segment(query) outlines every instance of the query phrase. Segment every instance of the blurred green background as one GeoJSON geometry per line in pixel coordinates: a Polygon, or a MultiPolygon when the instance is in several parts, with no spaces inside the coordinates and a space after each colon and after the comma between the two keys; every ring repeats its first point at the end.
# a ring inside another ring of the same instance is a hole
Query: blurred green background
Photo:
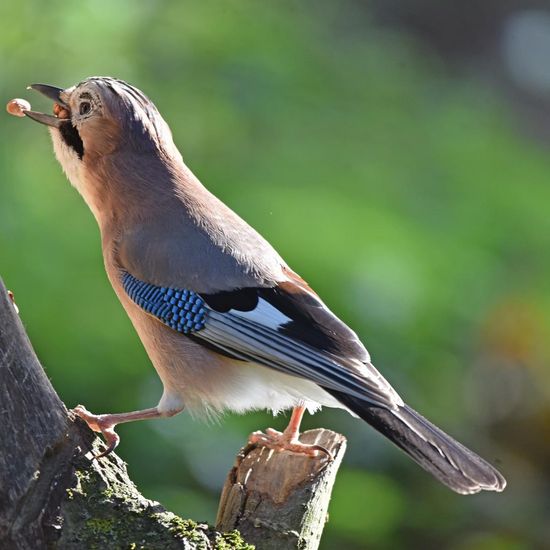
{"type": "MultiPolygon", "coordinates": [[[[69,86],[89,75],[113,75],[129,81],[149,94],[170,125],[185,160],[205,184],[271,241],[285,258],[364,339],[378,367],[416,408],[500,467],[510,484],[504,493],[461,497],[440,486],[370,428],[340,411],[327,410],[305,420],[305,427],[328,427],[346,434],[350,446],[335,487],[322,548],[385,548],[517,549],[542,547],[550,541],[550,383],[550,6],[548,2],[350,1],[117,1],[49,2],[4,0],[0,5],[0,90],[3,101],[24,96],[38,109],[51,109],[48,101],[24,89],[33,81],[69,86]]],[[[14,294],[32,341],[57,391],[69,407],[81,402],[95,412],[117,412],[155,405],[162,386],[104,275],[97,227],[86,206],[62,174],[45,128],[4,114],[0,123],[0,274],[14,294]]],[[[218,425],[201,424],[184,414],[171,419],[120,426],[120,453],[142,491],[183,516],[213,522],[220,489],[235,454],[251,431],[269,426],[282,428],[287,418],[260,412],[244,416],[226,415],[218,425]]]]}

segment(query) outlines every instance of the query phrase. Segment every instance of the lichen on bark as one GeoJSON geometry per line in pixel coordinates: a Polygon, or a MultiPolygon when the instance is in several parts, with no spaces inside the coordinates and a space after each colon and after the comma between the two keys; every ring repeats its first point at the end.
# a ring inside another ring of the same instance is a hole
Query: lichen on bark
{"type": "MultiPolygon", "coordinates": [[[[142,496],[128,476],[124,462],[114,454],[99,460],[92,459],[90,452],[74,457],[74,473],[60,505],[58,516],[60,535],[53,543],[54,547],[70,550],[91,549],[157,550],[186,549],[215,550],[252,550],[253,546],[247,544],[237,532],[219,533],[205,523],[182,519],[159,504],[142,496]]],[[[95,441],[92,452],[98,453],[98,445],[95,441]]]]}

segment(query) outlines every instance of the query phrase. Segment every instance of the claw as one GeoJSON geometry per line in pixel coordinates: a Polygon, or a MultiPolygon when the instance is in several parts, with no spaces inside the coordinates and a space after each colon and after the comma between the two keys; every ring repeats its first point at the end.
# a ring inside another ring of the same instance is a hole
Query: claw
{"type": "Polygon", "coordinates": [[[8,290],[7,293],[10,300],[17,314],[19,314],[19,309],[15,301],[14,294],[12,291],[8,290]]]}
{"type": "Polygon", "coordinates": [[[269,427],[265,432],[258,431],[253,433],[249,436],[248,442],[253,445],[265,447],[279,452],[288,451],[299,454],[304,454],[308,456],[316,457],[320,451],[327,456],[328,460],[332,462],[334,458],[331,452],[323,446],[315,444],[308,444],[300,442],[297,436],[291,436],[287,433],[277,431],[269,427]]]}
{"type": "Polygon", "coordinates": [[[96,415],[87,410],[84,406],[79,405],[71,411],[86,422],[90,429],[96,432],[101,433],[105,440],[107,447],[103,452],[93,456],[93,459],[98,459],[106,456],[113,452],[120,442],[120,438],[114,429],[115,424],[110,422],[105,419],[105,415],[96,415]]]}
{"type": "Polygon", "coordinates": [[[330,451],[324,447],[320,445],[316,444],[314,444],[310,446],[312,447],[312,448],[325,454],[330,462],[334,461],[334,457],[330,451]]]}
{"type": "Polygon", "coordinates": [[[120,436],[112,429],[110,430],[106,430],[102,432],[102,436],[103,435],[107,444],[107,448],[100,453],[93,456],[93,459],[97,460],[103,457],[107,456],[112,452],[113,452],[118,445],[120,441],[120,436]]]}

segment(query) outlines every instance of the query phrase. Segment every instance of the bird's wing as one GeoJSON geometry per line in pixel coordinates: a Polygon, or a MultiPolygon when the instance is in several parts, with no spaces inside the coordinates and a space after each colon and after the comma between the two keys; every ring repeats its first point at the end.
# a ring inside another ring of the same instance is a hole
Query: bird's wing
{"type": "Polygon", "coordinates": [[[368,353],[353,331],[337,318],[305,283],[295,275],[288,280],[272,287],[245,288],[208,294],[200,294],[184,289],[159,286],[139,280],[126,271],[122,276],[123,287],[130,298],[144,310],[172,328],[220,352],[239,359],[259,364],[312,381],[324,388],[340,391],[379,406],[394,408],[403,402],[390,385],[371,364],[368,353]]]}

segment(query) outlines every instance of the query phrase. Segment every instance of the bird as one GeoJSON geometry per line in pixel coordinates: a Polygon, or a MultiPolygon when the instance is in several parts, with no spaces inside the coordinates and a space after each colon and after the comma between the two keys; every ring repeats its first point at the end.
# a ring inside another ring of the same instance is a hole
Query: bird
{"type": "Polygon", "coordinates": [[[156,407],[124,413],[94,414],[81,405],[72,410],[95,431],[102,434],[107,446],[101,457],[113,451],[120,441],[114,427],[125,422],[173,416],[185,409],[197,417],[213,417],[226,410],[241,413],[255,409],[292,410],[288,427],[282,432],[270,429],[251,433],[249,442],[269,449],[332,458],[325,448],[300,442],[300,423],[306,410],[314,412],[323,406],[343,409],[363,420],[394,443],[436,479],[459,494],[473,494],[483,490],[502,492],[507,482],[496,468],[441,430],[408,405],[371,362],[370,355],[354,331],[341,321],[312,289],[259,233],[203,186],[184,161],[173,139],[171,130],[151,100],[142,91],[117,77],[90,77],[66,89],[39,83],[28,87],[53,100],[53,115],[27,109],[22,114],[49,127],[56,157],[72,185],[79,191],[98,223],[107,277],[139,336],[163,384],[163,393],[156,407]]]}

